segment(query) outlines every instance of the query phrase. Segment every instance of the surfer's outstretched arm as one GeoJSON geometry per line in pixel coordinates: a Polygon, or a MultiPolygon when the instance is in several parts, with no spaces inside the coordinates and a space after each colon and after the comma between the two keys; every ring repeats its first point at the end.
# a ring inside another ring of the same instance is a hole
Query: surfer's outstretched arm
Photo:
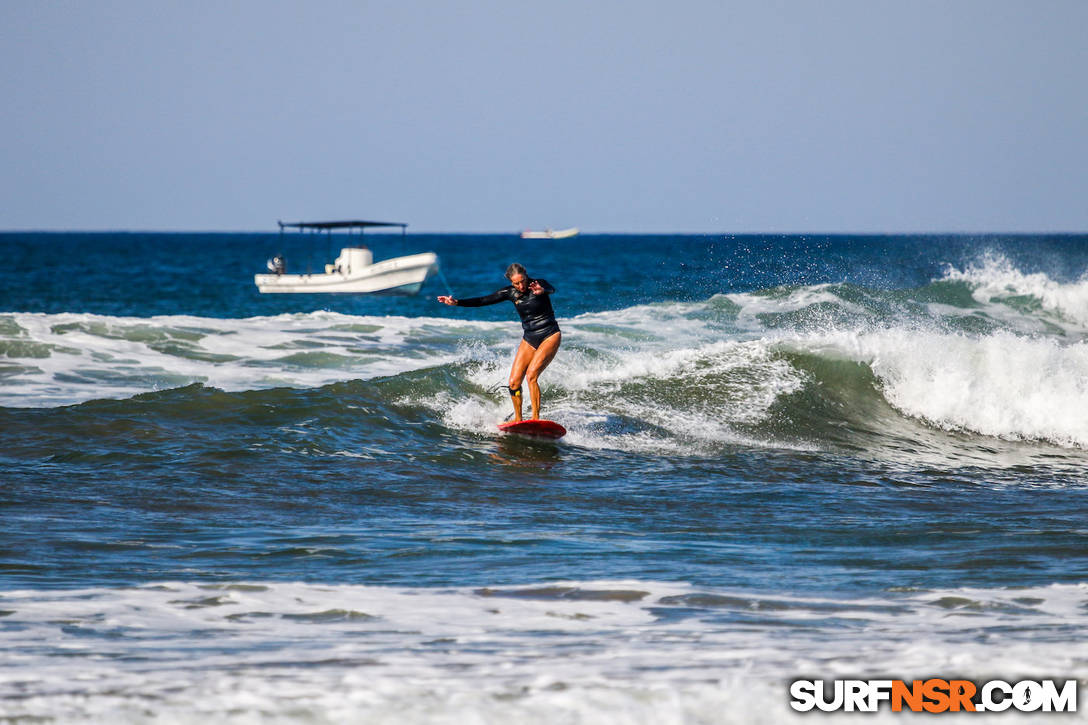
{"type": "Polygon", "coordinates": [[[441,302],[448,305],[467,307],[477,307],[490,305],[505,301],[511,300],[511,287],[506,287],[495,292],[489,295],[479,297],[460,299],[454,298],[451,296],[441,296],[436,299],[441,302]]]}

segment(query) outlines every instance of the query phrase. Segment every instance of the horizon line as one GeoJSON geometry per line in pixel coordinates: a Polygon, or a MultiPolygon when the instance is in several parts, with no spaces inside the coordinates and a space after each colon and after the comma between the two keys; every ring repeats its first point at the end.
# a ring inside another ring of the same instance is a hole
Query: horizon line
{"type": "MultiPolygon", "coordinates": [[[[888,231],[860,230],[842,231],[815,230],[797,231],[734,231],[722,230],[700,231],[641,231],[583,230],[572,239],[582,236],[799,236],[808,235],[831,236],[992,236],[996,235],[1025,236],[1051,235],[1058,236],[1075,236],[1088,235],[1088,230],[1075,231],[1069,230],[950,230],[888,231]]],[[[223,229],[135,229],[112,228],[86,229],[12,228],[0,230],[0,234],[214,234],[280,235],[279,230],[223,229]]],[[[521,231],[491,230],[417,230],[405,232],[411,235],[468,235],[491,236],[520,236],[521,231]]],[[[384,231],[371,231],[364,236],[402,236],[402,232],[384,231]]],[[[566,241],[562,239],[549,240],[534,241],[566,241]]]]}

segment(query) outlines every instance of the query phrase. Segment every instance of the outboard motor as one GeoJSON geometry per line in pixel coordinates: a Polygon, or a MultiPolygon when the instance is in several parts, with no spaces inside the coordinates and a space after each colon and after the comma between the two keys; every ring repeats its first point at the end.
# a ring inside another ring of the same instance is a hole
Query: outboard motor
{"type": "Polygon", "coordinates": [[[267,261],[267,265],[268,269],[277,275],[283,275],[286,271],[286,263],[285,258],[281,255],[277,255],[267,261]]]}

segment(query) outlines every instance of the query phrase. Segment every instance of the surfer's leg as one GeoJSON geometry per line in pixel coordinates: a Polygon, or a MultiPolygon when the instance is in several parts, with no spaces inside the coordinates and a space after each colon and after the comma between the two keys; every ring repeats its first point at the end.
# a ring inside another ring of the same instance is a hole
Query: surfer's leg
{"type": "Polygon", "coordinates": [[[520,394],[520,389],[527,370],[537,351],[523,339],[518,348],[510,373],[508,384],[509,389],[519,391],[517,395],[510,394],[514,410],[514,420],[519,421],[523,420],[522,409],[523,398],[520,394]]]}
{"type": "Polygon", "coordinates": [[[538,381],[539,375],[553,359],[559,348],[561,340],[561,332],[557,332],[544,340],[534,352],[526,372],[532,410],[532,419],[540,419],[540,391],[538,381]]]}

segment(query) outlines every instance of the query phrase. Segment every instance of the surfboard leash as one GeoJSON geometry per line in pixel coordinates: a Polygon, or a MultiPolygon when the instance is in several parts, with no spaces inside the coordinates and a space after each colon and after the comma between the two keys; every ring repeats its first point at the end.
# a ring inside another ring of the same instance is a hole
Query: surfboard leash
{"type": "Polygon", "coordinates": [[[450,286],[443,273],[440,264],[436,268],[438,275],[446,289],[450,297],[455,297],[450,286]]]}
{"type": "MultiPolygon", "coordinates": [[[[493,393],[500,394],[504,391],[508,391],[509,390],[508,386],[504,383],[500,383],[496,385],[486,389],[488,393],[493,393]]],[[[507,415],[503,422],[508,422],[513,418],[514,414],[512,411],[511,413],[507,415]]]]}

